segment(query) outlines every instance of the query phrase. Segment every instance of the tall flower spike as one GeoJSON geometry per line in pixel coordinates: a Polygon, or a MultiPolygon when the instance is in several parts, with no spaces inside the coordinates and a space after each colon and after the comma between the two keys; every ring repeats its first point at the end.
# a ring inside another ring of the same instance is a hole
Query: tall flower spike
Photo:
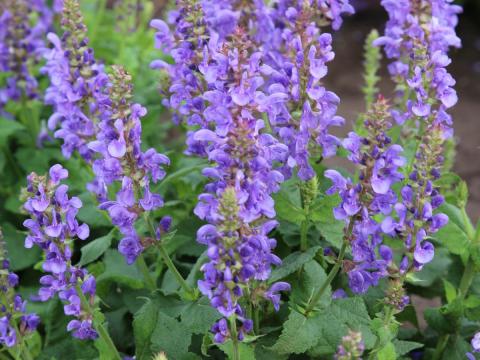
{"type": "Polygon", "coordinates": [[[33,99],[39,97],[37,80],[34,73],[34,66],[42,59],[42,54],[45,50],[44,36],[50,24],[48,13],[42,13],[36,4],[26,0],[3,0],[0,5],[0,72],[8,74],[5,84],[0,84],[0,96],[0,115],[8,115],[5,110],[5,106],[9,100],[18,101],[22,99],[33,99]]]}
{"type": "Polygon", "coordinates": [[[364,344],[362,340],[362,336],[361,332],[357,332],[355,331],[349,330],[348,334],[342,338],[342,343],[338,347],[337,351],[333,358],[336,360],[355,360],[360,359],[363,353],[365,348],[364,344]]]}
{"type": "Polygon", "coordinates": [[[455,32],[455,27],[458,22],[457,14],[463,10],[460,6],[454,5],[448,0],[422,0],[418,1],[408,0],[383,0],[382,4],[389,14],[389,20],[386,27],[384,36],[376,40],[375,44],[384,46],[387,57],[394,60],[389,66],[390,73],[397,86],[399,105],[392,113],[399,124],[408,121],[414,128],[416,123],[422,132],[429,126],[423,124],[433,121],[451,126],[451,116],[445,111],[457,103],[457,94],[453,88],[455,81],[445,68],[452,62],[448,57],[447,53],[450,47],[460,47],[461,43],[455,32]]]}
{"type": "MultiPolygon", "coordinates": [[[[249,293],[254,297],[250,300],[258,304],[262,298],[269,300],[277,310],[280,304],[279,292],[291,288],[287,283],[276,283],[269,290],[265,281],[269,278],[272,265],[279,265],[282,261],[271,252],[277,241],[268,237],[268,233],[276,226],[274,204],[271,194],[279,190],[279,185],[283,180],[283,175],[272,167],[275,161],[285,161],[286,148],[270,135],[262,132],[264,121],[257,118],[260,114],[257,100],[258,90],[263,83],[260,71],[261,54],[253,51],[252,45],[241,28],[237,28],[228,41],[209,44],[212,60],[203,64],[206,73],[213,74],[202,79],[208,83],[209,89],[203,96],[206,103],[205,113],[225,115],[211,120],[209,129],[199,129],[189,134],[189,146],[207,157],[213,163],[211,167],[204,169],[203,174],[213,180],[205,188],[205,193],[200,195],[195,214],[209,223],[198,230],[197,240],[209,247],[208,254],[210,261],[202,267],[205,277],[199,284],[200,291],[210,298],[212,305],[233,322],[239,320],[242,324],[237,337],[242,340],[245,333],[252,329],[252,321],[246,318],[241,303],[246,300],[245,295],[249,293]]],[[[220,342],[235,335],[228,328],[226,320],[222,319],[213,328],[216,341],[220,342]]]]}
{"type": "MultiPolygon", "coordinates": [[[[106,110],[106,115],[98,125],[99,130],[96,135],[96,139],[88,144],[89,148],[100,156],[93,162],[93,170],[96,175],[94,182],[88,185],[90,191],[94,192],[99,200],[101,209],[107,210],[113,222],[124,236],[119,245],[119,251],[125,256],[127,263],[132,264],[144,249],[153,244],[153,239],[140,237],[134,227],[136,221],[142,213],[147,213],[163,206],[163,200],[160,195],[150,192],[151,182],[156,183],[165,177],[165,172],[162,167],[169,164],[169,159],[164,155],[151,148],[144,153],[141,149],[141,141],[142,129],[140,120],[146,113],[146,109],[139,104],[131,104],[132,94],[131,76],[120,66],[114,66],[110,81],[110,103],[106,110]],[[109,201],[107,188],[114,183],[121,183],[121,189],[117,192],[115,200],[109,201]]],[[[160,227],[160,233],[167,230],[160,227]]]]}
{"type": "Polygon", "coordinates": [[[392,250],[382,243],[384,233],[377,216],[388,216],[392,211],[397,198],[392,186],[404,178],[398,170],[405,164],[405,160],[401,155],[403,149],[398,145],[392,143],[387,131],[391,126],[389,119],[389,106],[383,98],[379,98],[366,117],[364,125],[368,135],[364,138],[352,131],[343,142],[343,146],[349,153],[348,157],[359,169],[359,178],[358,183],[354,183],[334,170],[326,171],[325,176],[333,181],[333,185],[326,194],[340,193],[341,203],[334,211],[336,219],[345,220],[348,225],[347,238],[351,245],[353,262],[346,261],[344,265],[348,274],[350,287],[354,293],[365,293],[369,287],[377,285],[379,279],[388,275],[388,268],[392,260],[392,250]]]}
{"type": "Polygon", "coordinates": [[[16,346],[20,342],[22,337],[34,331],[37,327],[40,321],[39,317],[35,313],[26,314],[26,301],[23,301],[20,295],[16,294],[14,288],[19,284],[19,277],[14,273],[9,271],[9,262],[2,232],[0,231],[0,344],[9,348],[16,346]]]}
{"type": "Polygon", "coordinates": [[[63,140],[62,149],[63,155],[68,159],[75,150],[87,161],[91,161],[93,153],[86,144],[95,137],[97,123],[103,118],[103,104],[109,101],[106,91],[108,79],[103,66],[95,61],[93,49],[88,47],[87,30],[79,6],[78,0],[65,0],[62,17],[62,28],[64,32],[61,40],[55,33],[49,33],[48,38],[54,47],[45,54],[47,62],[42,71],[50,77],[50,85],[46,91],[45,102],[55,109],[48,121],[49,130],[55,130],[55,137],[63,140]]]}
{"type": "Polygon", "coordinates": [[[329,157],[335,154],[340,141],[330,133],[330,127],[344,124],[344,119],[335,114],[340,100],[338,96],[324,87],[321,81],[328,73],[327,63],[334,59],[331,33],[321,33],[321,26],[331,24],[335,30],[341,26],[341,13],[353,13],[353,8],[345,1],[310,1],[278,1],[271,10],[260,1],[255,3],[260,7],[257,12],[258,32],[256,38],[265,54],[262,72],[268,79],[265,85],[266,96],[258,101],[268,114],[268,118],[275,133],[289,148],[289,157],[283,169],[284,176],[290,177],[293,168],[298,167],[298,176],[303,180],[310,180],[315,174],[310,162],[311,156],[329,157]],[[311,154],[312,150],[320,145],[321,153],[311,154]]]}
{"type": "Polygon", "coordinates": [[[68,186],[60,182],[68,177],[68,171],[58,164],[51,167],[48,176],[39,176],[34,173],[28,176],[27,197],[24,207],[32,218],[25,220],[24,225],[29,231],[25,241],[25,247],[30,248],[35,245],[44,251],[45,259],[41,268],[48,274],[41,277],[40,281],[41,287],[38,296],[41,301],[46,301],[57,295],[64,304],[64,314],[77,318],[68,323],[67,330],[72,332],[73,336],[80,339],[95,339],[99,336],[93,326],[93,308],[96,285],[95,278],[86,270],[72,264],[72,242],[76,238],[84,241],[89,235],[88,225],[78,223],[76,216],[82,205],[81,200],[76,197],[68,198],[68,186]],[[85,298],[88,305],[81,299],[85,298]]]}

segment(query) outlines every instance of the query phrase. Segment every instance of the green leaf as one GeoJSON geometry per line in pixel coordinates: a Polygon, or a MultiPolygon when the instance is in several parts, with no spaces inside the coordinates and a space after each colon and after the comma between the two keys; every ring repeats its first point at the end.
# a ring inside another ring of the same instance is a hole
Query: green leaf
{"type": "Polygon", "coordinates": [[[280,354],[299,354],[305,352],[317,344],[321,335],[322,324],[315,318],[308,318],[296,311],[292,310],[286,322],[284,323],[282,332],[278,340],[270,349],[280,354]]]}
{"type": "Polygon", "coordinates": [[[204,297],[199,300],[193,303],[188,304],[186,308],[181,315],[181,320],[184,325],[193,333],[198,334],[203,334],[207,333],[211,327],[221,316],[219,312],[211,306],[209,300],[204,297]]]}
{"type": "MultiPolygon", "coordinates": [[[[244,360],[255,360],[255,356],[254,349],[251,345],[241,342],[238,343],[239,359],[244,360]]],[[[227,355],[228,359],[234,359],[233,352],[233,342],[230,340],[221,345],[220,343],[219,348],[227,355]]]]}
{"type": "Polygon", "coordinates": [[[36,263],[41,259],[41,250],[36,246],[30,249],[26,249],[24,246],[25,237],[25,233],[18,231],[14,226],[9,223],[6,223],[1,226],[6,244],[6,247],[10,261],[10,269],[15,272],[30,267],[36,263]]]}
{"type": "Polygon", "coordinates": [[[443,280],[445,291],[445,295],[448,303],[451,303],[457,296],[456,289],[453,284],[451,284],[448,280],[444,279],[443,280]]]}
{"type": "Polygon", "coordinates": [[[177,320],[161,312],[158,312],[156,324],[151,337],[152,349],[154,352],[158,352],[162,351],[166,353],[167,358],[181,360],[189,357],[189,353],[188,349],[190,345],[192,334],[186,326],[177,320]]]}
{"type": "MultiPolygon", "coordinates": [[[[291,302],[303,307],[308,304],[314,294],[324,283],[326,279],[326,275],[324,270],[314,259],[304,265],[300,279],[292,284],[291,298],[291,302]]],[[[317,306],[322,307],[328,306],[331,300],[331,289],[330,284],[325,291],[317,305],[317,306]]]]}
{"type": "Polygon", "coordinates": [[[109,248],[105,253],[104,259],[105,271],[97,278],[97,282],[100,286],[102,282],[111,281],[123,284],[134,289],[139,289],[144,286],[141,273],[139,271],[136,266],[126,264],[124,257],[117,251],[109,248]]]}
{"type": "Polygon", "coordinates": [[[377,359],[380,360],[396,360],[397,358],[394,344],[392,342],[388,342],[377,354],[377,359]]]}
{"type": "Polygon", "coordinates": [[[320,248],[320,246],[316,246],[309,249],[305,252],[297,252],[289,254],[282,262],[281,266],[273,270],[269,280],[270,284],[284,278],[289,275],[293,273],[302,267],[306,263],[313,259],[320,248]]]}
{"type": "Polygon", "coordinates": [[[431,237],[438,241],[444,246],[452,253],[458,255],[465,253],[468,249],[470,241],[465,231],[455,223],[456,222],[451,221],[431,237]]]}
{"type": "Polygon", "coordinates": [[[8,120],[0,117],[0,146],[2,146],[6,145],[8,137],[19,131],[25,129],[24,125],[16,121],[12,120],[8,120]]]}
{"type": "Polygon", "coordinates": [[[452,323],[441,313],[440,308],[426,308],[424,311],[424,316],[426,321],[431,328],[435,330],[441,334],[447,334],[455,330],[452,326],[452,323]]]}
{"type": "Polygon", "coordinates": [[[151,337],[156,326],[158,314],[158,308],[154,302],[149,299],[134,316],[133,325],[135,340],[135,349],[136,359],[141,360],[150,360],[153,354],[150,349],[151,337]]]}
{"type": "Polygon", "coordinates": [[[402,356],[407,354],[411,351],[420,348],[422,348],[424,345],[420,343],[416,342],[399,340],[395,339],[393,343],[395,347],[395,351],[397,355],[402,356]]]}
{"type": "Polygon", "coordinates": [[[89,193],[84,193],[79,196],[82,201],[83,205],[78,214],[77,217],[81,222],[85,222],[92,227],[100,227],[102,226],[107,227],[111,227],[112,224],[106,212],[99,210],[97,205],[92,198],[92,195],[89,193]]]}
{"type": "Polygon", "coordinates": [[[325,196],[317,198],[310,212],[310,218],[319,232],[326,241],[337,248],[340,248],[343,240],[343,231],[345,223],[334,218],[333,209],[339,204],[339,195],[333,196],[325,196]]]}
{"type": "Polygon", "coordinates": [[[306,218],[305,213],[301,205],[299,189],[294,179],[292,179],[282,184],[282,188],[281,191],[274,195],[275,204],[275,208],[278,218],[300,225],[306,218]]]}
{"type": "Polygon", "coordinates": [[[115,230],[113,228],[109,233],[92,241],[86,245],[81,248],[81,258],[78,265],[83,266],[92,262],[100,258],[111,245],[113,236],[115,230]]]}

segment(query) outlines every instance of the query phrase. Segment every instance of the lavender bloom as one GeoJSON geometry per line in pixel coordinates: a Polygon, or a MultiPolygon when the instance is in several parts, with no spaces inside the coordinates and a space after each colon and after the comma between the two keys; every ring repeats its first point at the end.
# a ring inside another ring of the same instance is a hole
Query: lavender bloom
{"type": "Polygon", "coordinates": [[[451,61],[446,54],[450,47],[460,47],[461,43],[454,31],[458,21],[457,15],[462,9],[446,0],[416,2],[402,1],[397,2],[389,1],[382,2],[390,17],[384,36],[376,41],[380,45],[384,45],[388,57],[395,59],[389,69],[402,90],[410,98],[405,113],[395,110],[392,114],[401,122],[410,119],[418,119],[418,133],[421,138],[415,158],[411,166],[408,181],[401,191],[401,201],[395,205],[396,216],[387,217],[382,224],[383,230],[393,236],[398,235],[404,240],[406,251],[413,254],[413,262],[409,263],[407,257],[399,269],[403,275],[411,271],[417,271],[434,258],[434,245],[425,239],[449,222],[445,214],[435,214],[434,210],[445,201],[433,183],[440,177],[443,160],[443,143],[453,134],[451,117],[446,110],[456,104],[457,96],[453,87],[455,81],[445,68],[451,61]]]}
{"type": "MultiPolygon", "coordinates": [[[[38,85],[34,72],[34,66],[40,61],[45,50],[44,37],[51,20],[48,14],[48,10],[42,12],[37,3],[24,0],[4,0],[0,5],[0,72],[9,74],[0,88],[0,115],[8,115],[4,108],[9,100],[16,101],[39,98],[38,85]]],[[[44,3],[43,8],[48,9],[44,3]]]]}
{"type": "Polygon", "coordinates": [[[16,294],[14,288],[18,285],[19,279],[15,273],[9,271],[9,262],[2,233],[0,230],[0,289],[1,299],[0,306],[0,344],[9,348],[18,344],[19,338],[35,331],[41,319],[34,313],[26,314],[26,301],[23,301],[20,295],[16,294]]]}
{"type": "Polygon", "coordinates": [[[397,84],[398,99],[408,99],[406,110],[393,109],[393,114],[399,125],[410,120],[419,122],[421,129],[425,130],[424,122],[429,123],[433,121],[450,127],[452,121],[446,110],[457,103],[457,95],[453,87],[455,81],[445,68],[452,62],[447,56],[448,48],[453,47],[460,47],[461,43],[454,30],[458,21],[457,14],[462,11],[460,6],[454,5],[448,0],[424,0],[415,2],[406,0],[383,0],[382,4],[390,15],[385,31],[385,36],[377,39],[376,44],[384,46],[387,57],[395,60],[388,66],[393,79],[397,84]]]}
{"type": "MultiPolygon", "coordinates": [[[[273,303],[274,308],[279,309],[280,292],[291,288],[287,283],[273,284],[269,290],[265,282],[269,276],[272,264],[277,265],[282,261],[271,252],[277,241],[268,237],[268,233],[276,226],[274,204],[271,194],[279,189],[279,185],[283,180],[283,174],[273,169],[273,161],[286,162],[287,148],[270,135],[263,133],[264,122],[256,117],[262,110],[257,99],[263,95],[259,90],[264,83],[260,70],[261,53],[254,52],[245,30],[234,23],[241,22],[238,13],[231,9],[228,2],[204,2],[198,3],[180,2],[178,11],[171,14],[170,19],[175,19],[176,30],[174,34],[170,32],[166,23],[156,20],[151,23],[158,31],[157,35],[158,45],[170,51],[176,64],[170,66],[159,60],[152,65],[166,68],[171,80],[169,104],[188,124],[197,128],[187,134],[188,153],[208,158],[213,164],[202,173],[213,181],[205,187],[205,193],[200,195],[194,214],[210,223],[200,228],[197,234],[197,241],[208,246],[209,262],[202,267],[205,277],[198,285],[201,292],[209,298],[212,305],[223,315],[241,323],[237,337],[242,341],[244,334],[252,330],[252,321],[246,318],[241,305],[245,292],[255,287],[257,296],[273,303]],[[216,18],[212,15],[216,12],[223,15],[216,18]]],[[[217,342],[222,342],[231,336],[226,319],[222,319],[212,328],[217,342]]]]}
{"type": "Polygon", "coordinates": [[[48,126],[50,130],[55,130],[55,137],[63,140],[62,149],[63,155],[68,159],[75,150],[87,161],[92,161],[93,151],[88,148],[87,143],[95,138],[96,126],[99,121],[104,115],[102,111],[104,103],[109,101],[106,91],[108,79],[103,66],[95,61],[93,49],[88,47],[87,31],[77,0],[65,0],[62,18],[62,26],[64,33],[61,39],[53,33],[48,33],[48,38],[54,47],[44,54],[47,62],[42,71],[50,77],[50,85],[46,91],[45,103],[53,106],[54,112],[48,120],[48,126]]]}
{"type": "Polygon", "coordinates": [[[366,131],[368,135],[364,138],[353,132],[343,141],[343,146],[349,153],[348,158],[359,167],[359,180],[356,184],[345,178],[335,170],[326,171],[325,176],[332,180],[333,186],[327,190],[327,194],[339,193],[341,200],[340,205],[334,209],[335,218],[346,222],[348,226],[346,235],[352,249],[353,262],[346,262],[350,288],[355,293],[365,293],[369,287],[377,285],[379,279],[388,276],[388,268],[392,261],[392,250],[387,246],[382,244],[384,232],[377,216],[386,216],[391,213],[398,198],[391,187],[403,179],[402,174],[398,171],[405,163],[405,159],[400,155],[403,151],[399,145],[392,143],[386,132],[390,127],[388,105],[384,99],[380,97],[367,116],[365,123],[366,131]]]}
{"type": "MultiPolygon", "coordinates": [[[[98,125],[99,130],[94,141],[88,142],[88,149],[99,155],[93,163],[93,170],[96,175],[95,181],[88,185],[89,190],[95,193],[100,203],[100,208],[108,211],[114,225],[116,225],[124,236],[119,245],[119,250],[125,257],[128,264],[133,263],[143,250],[152,244],[153,239],[141,239],[135,229],[134,225],[139,216],[143,213],[155,210],[163,206],[163,200],[161,196],[150,191],[150,185],[159,181],[166,175],[163,166],[169,164],[169,159],[152,148],[145,152],[141,151],[141,135],[142,131],[140,119],[146,114],[146,109],[139,104],[131,104],[132,95],[131,77],[123,68],[114,66],[111,79],[110,96],[110,103],[105,108],[105,115],[98,125]],[[115,183],[121,183],[121,189],[117,192],[115,200],[109,200],[107,189],[115,183]]],[[[170,219],[165,217],[161,222],[157,234],[168,231],[170,219]]]]}
{"type": "Polygon", "coordinates": [[[341,126],[345,120],[335,114],[340,100],[337,95],[322,86],[322,80],[328,73],[327,63],[333,60],[332,37],[330,33],[321,33],[320,26],[331,23],[334,29],[338,29],[342,22],[341,13],[353,13],[353,8],[345,1],[318,1],[312,0],[307,2],[293,1],[277,1],[275,8],[270,9],[258,1],[257,18],[259,32],[256,37],[264,53],[265,62],[260,70],[268,80],[265,85],[265,93],[259,101],[260,106],[267,112],[270,123],[274,131],[289,148],[289,157],[282,170],[285,176],[290,177],[293,168],[298,167],[298,176],[303,180],[310,180],[315,174],[310,164],[311,150],[313,144],[321,146],[321,153],[317,156],[332,157],[341,141],[329,133],[331,126],[341,126]]]}
{"type": "Polygon", "coordinates": [[[42,267],[47,274],[41,277],[40,282],[41,286],[38,296],[41,301],[46,301],[57,295],[64,304],[64,311],[66,315],[73,315],[76,319],[70,321],[67,327],[67,331],[72,331],[73,336],[82,339],[96,339],[98,335],[92,324],[93,314],[90,308],[85,308],[80,299],[83,295],[92,306],[95,295],[95,278],[84,269],[73,265],[71,261],[72,253],[71,241],[76,237],[84,241],[89,235],[88,225],[78,223],[76,215],[82,206],[81,200],[75,197],[69,198],[67,193],[68,186],[60,182],[68,177],[68,171],[58,164],[51,167],[48,177],[39,176],[33,172],[28,178],[28,197],[24,205],[25,210],[30,214],[32,218],[25,220],[24,225],[30,232],[25,241],[25,247],[30,248],[35,245],[44,250],[45,258],[42,267]]]}

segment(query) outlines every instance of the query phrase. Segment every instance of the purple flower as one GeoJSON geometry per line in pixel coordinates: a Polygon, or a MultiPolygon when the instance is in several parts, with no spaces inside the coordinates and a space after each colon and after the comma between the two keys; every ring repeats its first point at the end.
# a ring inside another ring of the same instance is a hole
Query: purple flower
{"type": "MultiPolygon", "coordinates": [[[[45,257],[42,267],[47,274],[41,277],[39,295],[40,301],[45,301],[58,294],[59,299],[63,301],[65,314],[74,316],[80,320],[72,320],[67,327],[69,331],[73,330],[73,336],[83,339],[95,339],[98,335],[92,327],[93,314],[83,307],[76,289],[78,284],[83,294],[92,302],[95,296],[95,278],[84,269],[73,265],[71,260],[72,254],[71,241],[76,237],[82,240],[88,238],[89,230],[87,224],[79,224],[75,217],[82,205],[80,200],[74,197],[69,198],[67,193],[68,187],[59,181],[68,178],[68,171],[58,164],[50,168],[48,180],[33,173],[28,178],[28,185],[27,190],[30,195],[23,206],[32,217],[24,222],[25,227],[29,230],[29,235],[26,240],[26,247],[36,245],[44,251],[45,257]]],[[[33,317],[25,317],[26,327],[32,327],[39,321],[33,317]]]]}
{"type": "MultiPolygon", "coordinates": [[[[125,258],[128,264],[132,264],[149,244],[143,243],[135,228],[135,224],[141,214],[153,211],[163,206],[163,200],[161,196],[150,191],[151,183],[156,183],[165,177],[163,166],[169,165],[169,158],[153,149],[143,152],[141,148],[141,137],[142,133],[141,118],[146,115],[146,109],[139,104],[131,104],[132,92],[131,77],[123,68],[114,66],[110,81],[109,95],[110,99],[109,103],[104,105],[104,112],[109,116],[104,116],[99,124],[95,139],[87,144],[94,154],[93,169],[97,178],[87,186],[91,192],[95,193],[100,203],[100,209],[107,210],[113,224],[117,226],[124,236],[119,245],[119,250],[125,258]],[[109,200],[108,191],[116,183],[120,186],[114,200],[109,200]]],[[[168,218],[164,218],[160,226],[160,232],[167,232],[170,226],[168,218]]]]}
{"type": "Polygon", "coordinates": [[[76,151],[87,161],[92,161],[93,151],[86,146],[95,136],[96,128],[98,121],[105,116],[102,104],[108,101],[106,90],[108,79],[103,66],[95,61],[93,49],[88,47],[87,30],[77,1],[66,1],[63,11],[62,20],[63,35],[61,39],[53,33],[49,33],[47,38],[54,47],[45,52],[46,64],[41,71],[50,77],[50,86],[46,89],[45,103],[53,106],[54,112],[48,120],[48,126],[51,131],[55,130],[55,137],[63,140],[62,149],[63,154],[67,159],[76,151]]]}
{"type": "Polygon", "coordinates": [[[26,306],[27,302],[22,299],[20,295],[16,294],[14,288],[19,284],[19,277],[14,273],[9,271],[9,262],[7,258],[7,254],[6,247],[2,232],[0,230],[0,295],[1,299],[0,308],[0,344],[7,347],[13,347],[18,344],[21,338],[28,333],[35,331],[41,319],[35,313],[26,314],[26,306]]]}

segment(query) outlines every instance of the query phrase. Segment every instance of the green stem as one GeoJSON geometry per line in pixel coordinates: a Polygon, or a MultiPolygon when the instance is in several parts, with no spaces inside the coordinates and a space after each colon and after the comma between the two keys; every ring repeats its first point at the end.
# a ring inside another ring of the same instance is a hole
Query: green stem
{"type": "MultiPolygon", "coordinates": [[[[160,240],[157,245],[160,255],[165,263],[185,292],[191,296],[191,298],[195,298],[195,292],[187,283],[176,267],[164,246],[160,240]]],[[[155,229],[148,213],[144,213],[144,217],[146,222],[148,226],[152,237],[155,239],[156,235],[155,229]]]]}
{"type": "MultiPolygon", "coordinates": [[[[393,307],[389,306],[385,306],[384,309],[384,313],[385,315],[383,321],[383,326],[384,328],[388,327],[393,316],[393,311],[394,311],[393,307]]],[[[369,355],[369,360],[374,360],[375,358],[375,354],[380,350],[380,346],[381,346],[385,345],[381,343],[381,339],[378,335],[377,338],[373,347],[369,355]]]]}
{"type": "Polygon", "coordinates": [[[434,353],[432,357],[432,360],[439,360],[441,357],[445,348],[448,343],[450,336],[449,334],[443,334],[439,339],[434,353]]]}
{"type": "Polygon", "coordinates": [[[151,276],[143,254],[139,254],[141,255],[137,258],[137,264],[139,268],[140,272],[141,271],[145,281],[148,289],[152,291],[156,291],[156,283],[154,279],[151,276]]]}
{"type": "Polygon", "coordinates": [[[462,206],[461,208],[462,220],[463,220],[467,235],[472,242],[475,241],[475,230],[470,220],[466,211],[465,206],[462,206]]]}
{"type": "Polygon", "coordinates": [[[460,282],[459,289],[459,296],[461,300],[465,299],[472,282],[475,275],[475,265],[472,259],[470,258],[469,258],[460,282]]]}
{"type": "Polygon", "coordinates": [[[345,255],[349,237],[353,229],[353,224],[354,222],[352,218],[348,230],[343,242],[336,262],[334,266],[329,273],[325,281],[319,289],[314,295],[309,303],[309,304],[305,310],[305,316],[307,316],[315,307],[323,295],[325,291],[331,283],[339,271],[342,264],[342,261],[345,255]]]}
{"type": "Polygon", "coordinates": [[[235,314],[234,316],[230,318],[231,338],[232,338],[233,348],[233,360],[240,360],[238,344],[238,336],[236,324],[236,319],[235,314]]]}
{"type": "Polygon", "coordinates": [[[119,353],[115,345],[108,332],[102,323],[95,319],[92,308],[89,302],[85,296],[79,284],[77,284],[76,287],[77,294],[81,300],[81,304],[83,308],[93,319],[94,326],[98,333],[100,337],[109,349],[109,354],[114,358],[118,360],[123,360],[119,353]]]}
{"type": "Polygon", "coordinates": [[[17,323],[15,320],[13,321],[14,327],[18,337],[20,337],[19,347],[19,351],[22,355],[23,359],[28,360],[33,360],[33,356],[31,354],[23,336],[21,334],[17,323]]]}
{"type": "Polygon", "coordinates": [[[302,251],[306,251],[308,248],[308,235],[309,221],[310,220],[306,219],[301,223],[300,243],[300,250],[302,251]]]}
{"type": "Polygon", "coordinates": [[[259,328],[260,330],[260,319],[259,312],[260,314],[259,308],[260,307],[256,306],[254,308],[254,331],[255,335],[259,335],[260,333],[259,328]]]}

